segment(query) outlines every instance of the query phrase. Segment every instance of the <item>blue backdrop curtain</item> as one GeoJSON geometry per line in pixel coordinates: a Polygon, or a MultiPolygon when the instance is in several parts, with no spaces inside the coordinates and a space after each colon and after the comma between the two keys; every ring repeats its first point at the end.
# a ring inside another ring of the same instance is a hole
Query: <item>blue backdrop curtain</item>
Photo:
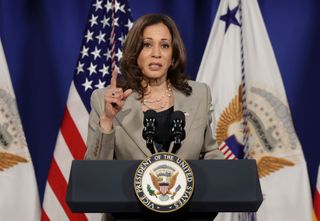
{"type": "MultiPolygon", "coordinates": [[[[79,53],[91,0],[1,0],[0,5],[0,33],[17,99],[19,109],[28,144],[34,163],[41,198],[42,200],[47,175],[69,88],[79,53]]],[[[286,0],[282,1],[270,0],[258,0],[260,7],[274,50],[284,82],[295,127],[301,142],[308,165],[312,189],[315,185],[316,173],[320,158],[319,130],[320,121],[319,116],[319,89],[320,35],[320,2],[316,0],[286,0]]],[[[218,0],[130,0],[134,20],[143,14],[156,12],[170,15],[177,23],[185,43],[188,55],[188,73],[192,79],[195,79],[219,2],[218,0]]]]}

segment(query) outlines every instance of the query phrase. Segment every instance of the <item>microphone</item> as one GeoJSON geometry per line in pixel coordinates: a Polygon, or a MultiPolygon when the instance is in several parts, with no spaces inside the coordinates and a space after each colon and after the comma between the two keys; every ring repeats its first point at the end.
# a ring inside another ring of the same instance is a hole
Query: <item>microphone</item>
{"type": "Polygon", "coordinates": [[[177,151],[181,146],[181,141],[185,139],[185,129],[184,131],[185,123],[185,116],[183,112],[181,111],[176,111],[172,113],[171,117],[172,127],[170,133],[171,140],[174,142],[174,147],[173,145],[172,153],[176,153],[177,151]]]}
{"type": "Polygon", "coordinates": [[[143,121],[144,127],[142,133],[143,138],[146,140],[146,145],[153,155],[155,153],[154,146],[154,139],[155,139],[157,134],[156,131],[156,112],[153,110],[149,110],[144,113],[145,116],[144,121],[144,123],[143,121]]]}

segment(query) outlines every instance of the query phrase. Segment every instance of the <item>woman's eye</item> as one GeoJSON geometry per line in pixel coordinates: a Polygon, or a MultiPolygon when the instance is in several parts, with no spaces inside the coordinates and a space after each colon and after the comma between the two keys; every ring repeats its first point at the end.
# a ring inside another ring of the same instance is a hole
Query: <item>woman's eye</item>
{"type": "Polygon", "coordinates": [[[162,48],[169,48],[171,46],[168,44],[164,44],[163,43],[162,48]]]}
{"type": "Polygon", "coordinates": [[[145,42],[144,44],[143,42],[143,47],[147,47],[145,48],[151,47],[151,44],[147,42],[145,42]]]}

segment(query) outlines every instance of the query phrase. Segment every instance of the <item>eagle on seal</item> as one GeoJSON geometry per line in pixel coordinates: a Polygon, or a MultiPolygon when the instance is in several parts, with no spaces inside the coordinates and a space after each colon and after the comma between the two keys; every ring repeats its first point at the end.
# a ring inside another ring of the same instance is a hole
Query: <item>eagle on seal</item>
{"type": "Polygon", "coordinates": [[[156,195],[160,195],[160,194],[164,195],[169,194],[173,194],[170,190],[174,187],[179,173],[177,172],[174,173],[169,176],[157,176],[153,173],[151,172],[149,173],[151,178],[151,179],[154,186],[158,191],[157,190],[156,195]]]}

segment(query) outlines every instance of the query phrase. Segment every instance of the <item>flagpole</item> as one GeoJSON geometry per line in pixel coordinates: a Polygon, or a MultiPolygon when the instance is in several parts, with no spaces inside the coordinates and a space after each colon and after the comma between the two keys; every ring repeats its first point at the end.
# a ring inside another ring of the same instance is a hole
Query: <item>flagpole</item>
{"type": "Polygon", "coordinates": [[[240,43],[241,63],[241,93],[243,120],[243,124],[242,122],[243,128],[243,132],[244,154],[245,152],[244,158],[247,158],[249,151],[249,143],[248,145],[249,137],[248,117],[247,100],[247,88],[245,70],[244,46],[243,41],[243,29],[242,8],[242,0],[238,1],[239,8],[239,12],[240,30],[240,43]]]}
{"type": "MultiPolygon", "coordinates": [[[[244,53],[243,32],[243,27],[242,8],[242,0],[238,1],[239,10],[240,32],[240,50],[241,56],[240,54],[241,68],[241,98],[243,118],[243,124],[242,122],[243,130],[243,134],[244,154],[244,158],[245,160],[248,156],[249,152],[249,132],[248,119],[247,98],[247,84],[246,80],[245,63],[244,53]]],[[[240,221],[255,221],[257,220],[256,215],[256,213],[239,213],[239,217],[240,221]]]]}

